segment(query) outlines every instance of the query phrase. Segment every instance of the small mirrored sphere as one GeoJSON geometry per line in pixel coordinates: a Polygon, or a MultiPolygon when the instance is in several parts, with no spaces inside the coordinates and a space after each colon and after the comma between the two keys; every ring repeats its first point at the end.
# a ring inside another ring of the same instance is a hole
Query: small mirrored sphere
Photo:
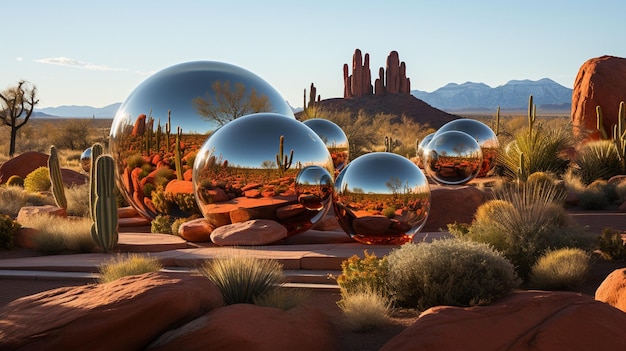
{"type": "Polygon", "coordinates": [[[191,180],[193,161],[202,144],[211,133],[234,118],[258,112],[272,112],[295,120],[292,110],[282,96],[264,80],[245,69],[225,63],[210,61],[197,61],[183,63],[166,68],[152,75],[133,90],[119,108],[113,121],[110,134],[110,151],[116,162],[118,184],[124,197],[144,217],[152,219],[161,214],[177,217],[187,217],[200,212],[195,202],[191,180]]]}
{"type": "Polygon", "coordinates": [[[444,185],[457,185],[467,183],[476,177],[481,168],[482,160],[482,152],[478,143],[473,137],[466,133],[453,130],[436,134],[424,150],[424,160],[426,172],[435,182],[444,185]]]}
{"type": "Polygon", "coordinates": [[[91,162],[91,148],[86,148],[88,149],[84,150],[80,157],[80,163],[81,167],[84,171],[88,173],[90,172],[91,162]]]}
{"type": "Polygon", "coordinates": [[[420,141],[418,142],[417,147],[416,153],[417,159],[417,163],[420,168],[424,168],[424,164],[423,160],[424,156],[424,150],[428,145],[432,139],[435,134],[436,133],[431,133],[426,136],[420,141]]]}
{"type": "Polygon", "coordinates": [[[442,126],[435,134],[439,134],[444,132],[453,130],[465,132],[474,138],[480,146],[482,151],[483,159],[481,167],[478,173],[477,177],[483,177],[495,167],[499,142],[497,137],[493,130],[487,125],[479,121],[467,118],[462,118],[451,121],[442,126]]]}
{"type": "Polygon", "coordinates": [[[319,118],[304,120],[303,123],[313,130],[322,140],[328,149],[333,159],[335,170],[337,173],[341,171],[349,161],[349,142],[347,137],[343,130],[338,125],[331,121],[319,118]]]}
{"type": "Polygon", "coordinates": [[[193,170],[193,183],[197,202],[204,217],[215,227],[255,219],[267,219],[276,221],[284,226],[291,235],[310,229],[331,207],[334,171],[333,161],[324,143],[315,132],[297,120],[273,113],[259,113],[238,118],[218,130],[205,141],[195,159],[193,170]]]}
{"type": "Polygon", "coordinates": [[[383,152],[376,152],[359,156],[347,165],[335,180],[335,190],[333,196],[333,208],[340,225],[349,236],[359,242],[367,244],[401,244],[411,241],[414,235],[422,229],[426,222],[430,209],[430,189],[427,178],[419,167],[408,159],[393,153],[383,152]]]}

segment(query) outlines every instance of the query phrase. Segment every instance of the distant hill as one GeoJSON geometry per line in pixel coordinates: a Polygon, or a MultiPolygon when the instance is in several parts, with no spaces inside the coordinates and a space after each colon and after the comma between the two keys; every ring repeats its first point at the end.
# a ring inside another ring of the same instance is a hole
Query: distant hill
{"type": "Polygon", "coordinates": [[[499,105],[501,109],[516,110],[527,108],[529,96],[533,95],[534,103],[540,108],[556,108],[569,110],[571,105],[572,90],[559,84],[547,78],[536,81],[526,80],[512,80],[501,86],[492,88],[483,83],[466,82],[462,84],[450,83],[430,93],[418,90],[411,90],[412,95],[436,108],[449,112],[458,112],[472,110],[495,110],[499,105]]]}
{"type": "Polygon", "coordinates": [[[68,118],[113,118],[115,115],[121,103],[115,103],[99,108],[88,106],[82,106],[68,105],[38,109],[35,110],[35,117],[50,117],[52,116],[68,118]]]}

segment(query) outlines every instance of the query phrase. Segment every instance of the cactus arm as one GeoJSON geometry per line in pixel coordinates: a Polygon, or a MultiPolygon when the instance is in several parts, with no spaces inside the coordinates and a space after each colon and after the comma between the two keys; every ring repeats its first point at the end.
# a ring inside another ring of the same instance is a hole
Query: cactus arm
{"type": "Polygon", "coordinates": [[[65,195],[65,191],[60,168],[60,164],[57,150],[55,146],[51,146],[50,151],[50,155],[48,159],[48,166],[50,175],[51,185],[53,195],[55,202],[57,206],[62,208],[67,209],[67,199],[65,195]]]}

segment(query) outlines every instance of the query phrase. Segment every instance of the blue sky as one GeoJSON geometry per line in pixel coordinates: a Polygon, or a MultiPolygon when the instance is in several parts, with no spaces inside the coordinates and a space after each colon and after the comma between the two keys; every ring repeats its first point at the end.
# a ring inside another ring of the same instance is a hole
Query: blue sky
{"type": "Polygon", "coordinates": [[[223,61],[250,70],[273,85],[293,107],[302,106],[303,92],[313,82],[322,98],[343,97],[342,64],[349,63],[356,48],[369,55],[373,77],[393,49],[406,64],[412,88],[430,92],[448,83],[480,82],[495,87],[512,80],[550,78],[570,89],[581,65],[590,58],[606,55],[626,57],[626,2],[613,0],[579,1],[544,0],[510,1],[335,0],[299,1],[274,0],[256,1],[129,0],[87,1],[53,1],[33,0],[26,3],[15,1],[2,3],[2,49],[0,53],[0,89],[4,90],[24,78],[37,86],[40,100],[39,108],[66,105],[87,105],[99,107],[124,100],[130,92],[152,73],[181,62],[200,60],[223,61]]]}

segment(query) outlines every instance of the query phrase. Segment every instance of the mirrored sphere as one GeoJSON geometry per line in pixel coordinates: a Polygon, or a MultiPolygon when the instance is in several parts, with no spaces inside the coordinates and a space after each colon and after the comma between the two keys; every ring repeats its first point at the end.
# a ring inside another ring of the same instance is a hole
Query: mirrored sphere
{"type": "Polygon", "coordinates": [[[430,142],[435,134],[436,133],[431,133],[426,136],[420,141],[418,142],[417,147],[416,153],[417,159],[417,163],[420,168],[424,168],[424,160],[423,162],[424,154],[424,150],[430,142]]]}
{"type": "Polygon", "coordinates": [[[231,122],[218,130],[205,141],[196,158],[193,169],[193,181],[197,202],[203,215],[214,227],[254,219],[268,219],[276,221],[283,225],[291,235],[310,229],[328,210],[331,204],[333,184],[333,161],[324,143],[315,132],[299,121],[272,113],[260,113],[242,117],[231,122]]]}
{"type": "Polygon", "coordinates": [[[360,156],[348,164],[335,180],[335,189],[333,197],[333,208],[340,225],[348,235],[358,242],[369,244],[401,244],[411,241],[414,235],[422,229],[426,222],[430,209],[430,189],[427,178],[419,167],[408,159],[393,153],[375,152],[360,156]]]}
{"type": "Polygon", "coordinates": [[[424,158],[426,173],[435,181],[440,184],[447,185],[455,185],[467,183],[476,177],[481,168],[482,160],[482,151],[477,141],[467,133],[453,130],[436,134],[424,150],[424,158]]]}
{"type": "Polygon", "coordinates": [[[477,176],[478,177],[483,177],[487,175],[487,173],[495,167],[499,142],[497,137],[493,130],[488,125],[476,120],[465,118],[464,118],[451,121],[442,126],[435,134],[439,134],[448,131],[455,130],[464,132],[470,135],[477,141],[481,148],[483,156],[482,164],[477,176]]]}
{"type": "Polygon", "coordinates": [[[86,148],[88,149],[84,150],[80,157],[80,163],[81,167],[84,171],[88,173],[90,172],[91,162],[91,148],[86,148]]]}
{"type": "Polygon", "coordinates": [[[191,171],[196,153],[210,134],[233,118],[257,112],[273,112],[295,120],[292,110],[279,93],[260,77],[242,68],[222,62],[204,61],[182,63],[166,68],[152,75],[133,90],[119,108],[113,121],[110,136],[110,152],[115,159],[119,186],[125,199],[146,218],[154,219],[159,213],[177,217],[186,217],[200,212],[193,197],[193,188],[191,182],[191,171]]]}
{"type": "Polygon", "coordinates": [[[347,137],[343,130],[338,125],[331,121],[319,118],[304,120],[303,123],[313,130],[323,141],[328,149],[333,159],[334,166],[337,173],[341,171],[349,161],[349,142],[347,137]]]}

